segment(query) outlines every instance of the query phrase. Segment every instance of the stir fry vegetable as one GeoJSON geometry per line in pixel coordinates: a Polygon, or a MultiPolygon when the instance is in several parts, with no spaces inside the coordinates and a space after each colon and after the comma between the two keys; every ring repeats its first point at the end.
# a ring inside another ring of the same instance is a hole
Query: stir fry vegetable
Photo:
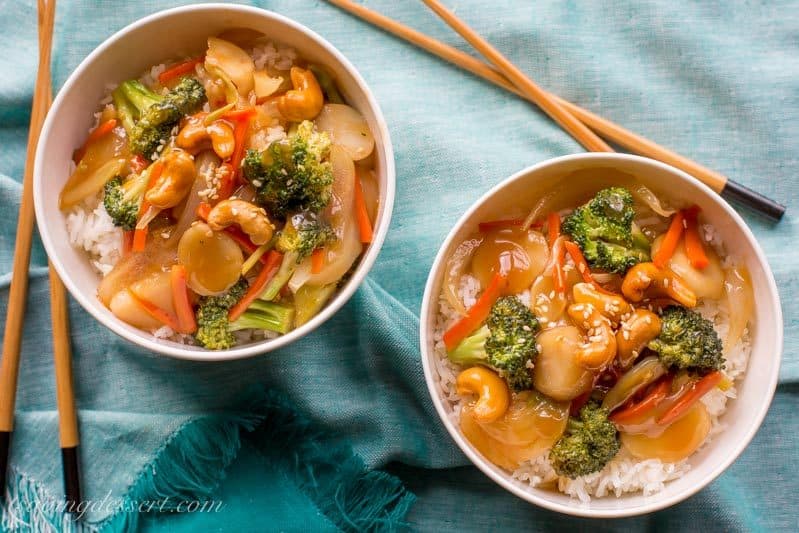
{"type": "MultiPolygon", "coordinates": [[[[221,36],[208,38],[207,49],[191,58],[173,62],[156,76],[151,68],[139,79],[124,80],[111,93],[111,103],[103,107],[96,125],[74,154],[77,167],[61,193],[60,208],[78,211],[78,217],[66,219],[95,221],[95,209],[103,210],[115,228],[101,238],[120,245],[94,247],[88,254],[104,276],[97,294],[118,318],[132,325],[170,339],[218,350],[288,332],[312,319],[346,281],[364,250],[372,241],[379,194],[374,168],[374,138],[363,115],[345,102],[334,78],[322,64],[304,69],[305,59],[252,33],[248,49],[221,36]],[[265,59],[264,48],[278,51],[265,59]]],[[[95,229],[89,222],[69,233],[89,242],[95,229]]]]}
{"type": "Polygon", "coordinates": [[[715,389],[728,390],[734,382],[722,372],[726,362],[715,324],[702,314],[724,318],[715,308],[728,303],[731,322],[726,347],[739,342],[751,315],[751,284],[745,270],[735,267],[724,270],[706,225],[700,233],[699,208],[670,209],[646,188],[621,179],[629,187],[605,186],[584,203],[565,207],[554,202],[560,193],[545,194],[525,221],[511,216],[479,222],[477,233],[467,236],[449,259],[445,273],[442,310],[460,316],[442,335],[448,360],[459,368],[456,391],[464,402],[459,416],[463,433],[483,455],[500,467],[513,470],[547,452],[547,462],[559,477],[575,479],[602,471],[625,448],[624,458],[683,460],[698,449],[709,433],[711,420],[703,400],[715,389]],[[517,407],[526,394],[562,403],[572,415],[551,441],[515,441],[510,431],[536,419],[517,407]],[[476,284],[483,291],[468,311],[461,303],[476,296],[468,291],[476,284]]]}

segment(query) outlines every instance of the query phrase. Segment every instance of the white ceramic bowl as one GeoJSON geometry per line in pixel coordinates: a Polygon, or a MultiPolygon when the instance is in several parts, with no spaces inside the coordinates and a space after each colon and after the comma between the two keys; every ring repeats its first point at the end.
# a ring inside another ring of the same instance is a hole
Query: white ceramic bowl
{"type": "Polygon", "coordinates": [[[422,304],[420,324],[422,362],[428,388],[441,420],[459,447],[474,464],[501,486],[524,500],[555,511],[578,516],[604,518],[640,515],[673,505],[696,493],[720,475],[740,454],[756,433],[769,407],[777,383],[783,343],[783,324],[778,292],[768,263],[754,236],[739,215],[709,188],[683,172],[660,162],[635,156],[603,153],[574,155],[552,159],[520,171],[486,193],[460,218],[441,247],[430,272],[422,304]],[[452,409],[444,394],[435,370],[434,334],[445,264],[447,259],[462,240],[475,231],[480,221],[507,218],[507,208],[511,206],[530,208],[542,192],[557,186],[570,187],[565,177],[576,170],[610,168],[632,174],[654,191],[668,197],[698,204],[720,234],[725,244],[749,268],[756,298],[752,332],[752,350],[747,372],[738,384],[738,398],[729,402],[721,421],[729,426],[707,446],[690,458],[692,469],[681,478],[668,483],[661,492],[647,497],[639,493],[615,497],[593,498],[590,503],[584,503],[558,492],[534,488],[511,477],[508,473],[489,462],[466,440],[453,417],[452,409]]]}
{"type": "Polygon", "coordinates": [[[329,43],[308,28],[277,14],[257,8],[225,4],[204,4],[170,9],[146,17],[117,32],[91,53],[72,74],[58,93],[43,128],[36,156],[34,182],[35,211],[40,234],[49,257],[73,297],[100,322],[122,337],[152,351],[178,358],[208,361],[230,360],[264,353],[289,344],[317,328],[345,304],[363,280],[377,257],[389,226],[395,191],[395,171],[393,151],[385,121],[372,93],[351,63],[329,43]],[[58,209],[58,196],[66,180],[73,151],[83,143],[107,86],[138,76],[149,67],[183,55],[195,54],[204,49],[207,38],[229,28],[252,28],[298,50],[301,56],[324,65],[332,71],[347,101],[365,116],[374,135],[380,193],[379,208],[373,241],[351,278],[320,313],[307,323],[286,335],[274,339],[217,352],[160,340],[117,319],[95,296],[100,277],[92,268],[84,252],[70,246],[64,216],[58,209]]]}

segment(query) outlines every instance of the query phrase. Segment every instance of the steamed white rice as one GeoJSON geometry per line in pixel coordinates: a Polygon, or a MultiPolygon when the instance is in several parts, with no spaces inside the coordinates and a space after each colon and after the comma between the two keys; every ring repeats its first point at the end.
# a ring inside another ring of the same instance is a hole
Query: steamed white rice
{"type": "MultiPolygon", "coordinates": [[[[557,486],[560,491],[584,502],[590,501],[592,496],[600,497],[641,491],[645,495],[650,495],[662,490],[667,482],[681,477],[691,468],[690,458],[676,463],[667,463],[657,459],[641,460],[634,458],[624,448],[599,472],[572,480],[556,474],[549,462],[547,453],[524,463],[511,473],[512,477],[533,487],[542,486],[557,486]]],[[[442,295],[439,301],[439,309],[434,336],[436,359],[435,369],[439,390],[452,409],[449,416],[455,425],[459,426],[460,411],[464,402],[472,400],[460,396],[456,391],[455,381],[460,369],[448,359],[443,339],[444,332],[460,317],[442,295]]],[[[702,447],[707,446],[714,436],[723,431],[726,426],[720,419],[726,409],[727,400],[736,398],[736,385],[726,390],[714,389],[701,398],[712,420],[711,432],[702,447]]],[[[751,350],[750,335],[747,329],[739,342],[725,354],[725,374],[734,382],[743,377],[751,350]]],[[[729,328],[729,312],[725,300],[720,302],[701,301],[696,310],[713,323],[720,338],[725,339],[729,328]]],[[[480,281],[467,274],[460,279],[459,294],[466,308],[475,303],[481,290],[480,281]]],[[[732,261],[726,255],[719,237],[712,226],[706,224],[703,228],[707,240],[724,259],[725,267],[732,261]]],[[[517,295],[528,304],[530,297],[529,290],[517,295]]]]}
{"type": "MultiPolygon", "coordinates": [[[[115,226],[102,204],[102,192],[69,209],[65,217],[65,223],[70,244],[86,253],[93,268],[103,277],[110,272],[122,256],[123,240],[123,231],[115,226]]],[[[253,47],[251,53],[256,69],[267,68],[277,71],[288,71],[298,57],[295,49],[270,42],[253,47]]],[[[234,332],[240,344],[244,344],[277,337],[280,334],[267,330],[246,330],[234,332]]],[[[193,337],[177,333],[167,326],[149,331],[155,338],[186,344],[194,344],[193,337]]],[[[286,133],[281,126],[276,125],[266,129],[259,140],[259,149],[265,149],[270,144],[286,138],[286,133]]],[[[158,76],[167,69],[167,64],[163,63],[152,67],[139,78],[142,83],[151,87],[157,84],[158,76]]],[[[99,102],[103,106],[112,103],[111,95],[117,84],[107,84],[105,97],[99,102]]],[[[93,124],[89,131],[93,130],[99,123],[101,112],[94,113],[93,124]]],[[[67,175],[74,173],[75,165],[70,162],[67,175]]],[[[171,134],[177,135],[177,126],[171,134]]]]}

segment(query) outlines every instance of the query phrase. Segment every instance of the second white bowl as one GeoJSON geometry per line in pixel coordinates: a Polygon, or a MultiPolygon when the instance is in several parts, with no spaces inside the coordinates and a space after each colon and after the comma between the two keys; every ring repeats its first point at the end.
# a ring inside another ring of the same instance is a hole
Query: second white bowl
{"type": "Polygon", "coordinates": [[[455,442],[472,462],[494,481],[522,499],[554,511],[585,517],[622,517],[644,514],[673,505],[693,495],[715,479],[735,460],[753,438],[769,407],[777,383],[783,344],[783,324],[778,292],[768,263],[754,236],[739,215],[713,191],[684,172],[654,160],[629,155],[588,153],[552,159],[520,171],[486,193],[459,219],[440,248],[429,274],[422,304],[420,323],[421,353],[427,386],[441,420],[455,442]],[[436,370],[435,329],[446,262],[460,242],[476,231],[480,221],[508,218],[508,208],[529,209],[543,193],[556,187],[574,187],[566,178],[574,171],[612,169],[630,174],[657,193],[669,198],[699,205],[707,219],[712,222],[726,246],[750,271],[756,300],[754,316],[750,325],[752,350],[746,375],[737,383],[739,397],[730,401],[721,420],[728,427],[689,459],[692,469],[681,478],[668,482],[663,490],[651,496],[635,493],[597,498],[585,503],[556,491],[537,488],[513,478],[509,473],[486,460],[466,439],[460,429],[451,405],[447,399],[436,370]]]}

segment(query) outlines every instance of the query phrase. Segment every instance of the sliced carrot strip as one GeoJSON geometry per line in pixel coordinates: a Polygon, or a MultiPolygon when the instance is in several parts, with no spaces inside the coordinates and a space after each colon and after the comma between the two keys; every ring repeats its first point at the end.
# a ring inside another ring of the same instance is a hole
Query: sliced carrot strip
{"type": "Polygon", "coordinates": [[[123,231],[123,248],[122,255],[125,256],[131,252],[133,244],[134,230],[123,231]]]}
{"type": "Polygon", "coordinates": [[[548,240],[551,246],[552,246],[557,238],[560,234],[561,221],[559,214],[552,212],[547,217],[547,226],[548,240]]]}
{"type": "Polygon", "coordinates": [[[659,249],[653,257],[653,262],[657,267],[662,268],[666,267],[674,253],[684,230],[684,213],[681,211],[675,214],[667,231],[659,249]]]}
{"type": "Polygon", "coordinates": [[[443,339],[447,349],[450,350],[454,349],[462,340],[479,327],[481,323],[485,321],[494,303],[503,291],[507,281],[507,277],[499,273],[496,273],[489,284],[475,304],[468,310],[467,314],[463,317],[444,333],[443,339]]]}
{"type": "Polygon", "coordinates": [[[137,154],[130,159],[129,164],[131,171],[135,174],[139,174],[146,169],[149,164],[145,158],[141,155],[137,154]]]}
{"type": "Polygon", "coordinates": [[[205,202],[198,203],[197,210],[196,210],[198,217],[207,222],[209,214],[212,208],[211,205],[205,202]]]}
{"type": "Polygon", "coordinates": [[[354,194],[354,203],[361,241],[364,244],[368,244],[372,242],[373,236],[373,231],[371,222],[369,218],[368,212],[364,198],[361,181],[356,173],[355,179],[354,194]]]}
{"type": "Polygon", "coordinates": [[[256,109],[252,107],[247,107],[249,108],[231,110],[223,114],[222,117],[223,119],[227,119],[235,121],[245,120],[249,120],[254,117],[257,113],[256,109]]]}
{"type": "MultiPolygon", "coordinates": [[[[148,232],[148,228],[136,228],[134,231],[132,247],[133,251],[139,252],[144,250],[146,243],[146,239],[148,232]]],[[[155,183],[161,175],[163,169],[163,165],[159,160],[152,169],[145,192],[154,186],[155,183]]],[[[146,200],[142,199],[138,216],[139,220],[150,206],[146,200]]]]}
{"type": "Polygon", "coordinates": [[[109,119],[98,125],[95,129],[91,131],[82,147],[75,152],[73,158],[76,163],[80,162],[84,157],[89,146],[107,134],[113,131],[117,124],[117,119],[109,119]]]}
{"type": "Polygon", "coordinates": [[[221,163],[220,168],[224,169],[221,175],[220,184],[217,191],[218,201],[221,201],[229,198],[233,194],[236,183],[234,170],[232,164],[228,163],[221,163]]]}
{"type": "Polygon", "coordinates": [[[684,393],[680,397],[668,410],[663,413],[656,419],[656,423],[660,425],[669,425],[683,415],[698,401],[708,392],[717,386],[722,380],[722,373],[717,370],[706,375],[697,381],[684,393]]]}
{"type": "Polygon", "coordinates": [[[234,121],[234,150],[230,160],[230,164],[233,174],[231,178],[232,180],[239,175],[241,163],[244,156],[244,142],[249,126],[250,120],[255,116],[256,112],[254,108],[247,108],[247,109],[231,111],[225,114],[224,118],[234,121]]]}
{"type": "Polygon", "coordinates": [[[564,268],[566,251],[563,237],[558,237],[554,242],[552,247],[553,265],[553,284],[556,292],[562,294],[566,292],[566,276],[564,268]]]}
{"type": "Polygon", "coordinates": [[[598,285],[593,278],[589,266],[578,245],[571,241],[565,241],[563,244],[574,262],[578,271],[581,275],[584,281],[593,285],[596,286],[598,285]]]}
{"type": "Polygon", "coordinates": [[[608,417],[610,421],[619,424],[631,421],[643,416],[651,410],[657,407],[666,397],[670,389],[673,377],[669,375],[657,383],[642,400],[612,414],[608,417]]]}
{"type": "Polygon", "coordinates": [[[127,289],[132,298],[152,317],[176,331],[179,331],[179,326],[178,321],[175,315],[169,311],[165,310],[146,299],[143,298],[138,295],[131,289],[127,289]]]}
{"type": "Polygon", "coordinates": [[[266,262],[259,273],[257,277],[250,286],[240,301],[235,304],[229,311],[228,318],[231,322],[240,317],[246,310],[264,291],[269,282],[270,282],[277,272],[283,259],[283,254],[272,249],[267,255],[266,262]]]}
{"type": "Polygon", "coordinates": [[[700,209],[697,205],[683,211],[685,223],[685,228],[684,241],[686,253],[693,267],[701,270],[708,266],[709,260],[706,254],[703,242],[700,236],[698,228],[698,214],[700,209]]]}
{"type": "Polygon", "coordinates": [[[324,248],[317,248],[312,252],[311,259],[311,270],[312,274],[317,274],[321,272],[324,267],[325,259],[325,252],[324,248]]]}
{"type": "Polygon", "coordinates": [[[204,56],[192,59],[173,65],[159,74],[158,78],[159,82],[163,85],[167,83],[171,80],[194,71],[197,64],[204,62],[204,56]]]}
{"type": "Polygon", "coordinates": [[[187,283],[187,274],[184,266],[176,264],[172,266],[170,274],[173,302],[176,312],[179,327],[176,331],[187,334],[194,333],[197,329],[197,325],[193,308],[190,301],[187,283]]]}

